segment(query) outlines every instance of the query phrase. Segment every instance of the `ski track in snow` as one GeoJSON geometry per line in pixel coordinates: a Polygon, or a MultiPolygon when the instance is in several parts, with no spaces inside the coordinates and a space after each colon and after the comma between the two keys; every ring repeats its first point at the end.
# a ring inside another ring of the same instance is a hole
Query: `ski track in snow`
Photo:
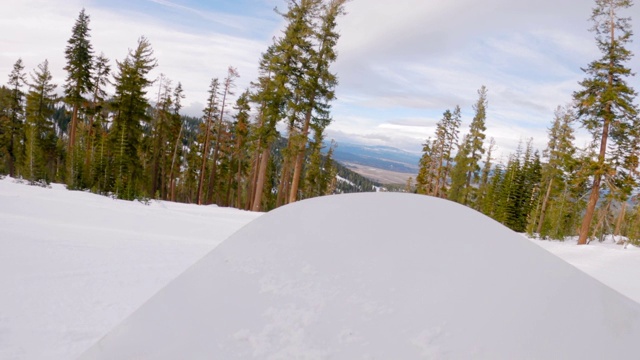
{"type": "MultiPolygon", "coordinates": [[[[12,178],[0,179],[0,319],[0,359],[74,359],[90,347],[167,284],[237,230],[261,214],[208,206],[200,206],[153,201],[149,205],[113,199],[84,192],[69,192],[60,185],[54,185],[49,189],[17,183],[12,178]]],[[[640,283],[636,278],[640,271],[640,249],[600,243],[579,247],[572,243],[530,240],[640,304],[640,283]]],[[[304,324],[315,321],[313,312],[284,304],[265,315],[273,318],[272,326],[259,333],[242,330],[235,335],[238,341],[249,343],[254,355],[259,357],[273,332],[283,328],[289,329],[284,340],[292,344],[303,341],[304,324]]],[[[439,339],[447,336],[444,325],[440,327],[426,329],[410,338],[410,342],[427,358],[440,354],[439,339]]],[[[287,284],[276,278],[264,277],[262,281],[263,291],[286,295],[291,286],[304,287],[303,283],[287,284]]],[[[353,303],[375,313],[392,311],[372,299],[350,298],[353,303]]],[[[258,262],[229,259],[241,272],[256,273],[264,266],[258,262]]],[[[296,346],[282,349],[281,358],[290,358],[305,355],[309,358],[323,358],[330,355],[319,349],[315,354],[296,354],[296,346]]],[[[362,335],[346,327],[338,336],[344,343],[359,342],[362,335]]],[[[301,271],[313,273],[314,269],[307,267],[301,271]]],[[[322,307],[321,296],[315,306],[322,307]]]]}

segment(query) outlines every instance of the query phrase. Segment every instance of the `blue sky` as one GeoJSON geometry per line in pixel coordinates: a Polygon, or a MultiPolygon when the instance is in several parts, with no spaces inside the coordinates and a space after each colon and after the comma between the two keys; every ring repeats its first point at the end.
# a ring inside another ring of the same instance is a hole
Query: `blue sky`
{"type": "MultiPolygon", "coordinates": [[[[433,134],[435,125],[445,110],[460,105],[463,111],[463,132],[471,120],[478,89],[485,84],[489,90],[487,134],[495,138],[502,157],[514,150],[520,139],[534,138],[534,145],[542,150],[546,143],[546,130],[557,106],[568,104],[583,75],[580,69],[599,56],[588,21],[593,3],[589,0],[539,0],[535,1],[487,0],[480,2],[472,0],[428,1],[420,0],[352,0],[347,7],[348,14],[340,20],[339,57],[333,68],[340,78],[333,114],[334,121],[328,130],[329,137],[339,141],[395,146],[410,151],[419,151],[424,140],[433,134]]],[[[163,73],[176,84],[180,80],[186,92],[185,111],[193,115],[200,115],[211,77],[224,78],[228,65],[239,69],[238,93],[255,78],[259,57],[284,25],[273,7],[285,8],[284,0],[67,0],[63,2],[46,0],[1,1],[3,10],[0,14],[0,47],[0,81],[8,75],[15,60],[22,57],[29,72],[46,58],[50,62],[55,82],[61,85],[64,80],[64,48],[77,14],[83,6],[91,17],[92,41],[95,51],[103,53],[113,61],[123,59],[141,35],[149,37],[159,64],[153,76],[163,73]]],[[[635,33],[640,35],[640,4],[627,13],[632,16],[635,33]]],[[[640,40],[636,35],[631,50],[640,54],[640,40]]],[[[640,57],[635,57],[630,67],[640,71],[640,57]]],[[[634,77],[629,82],[640,91],[640,80],[634,77]]],[[[578,137],[579,146],[587,142],[587,136],[578,137]]]]}

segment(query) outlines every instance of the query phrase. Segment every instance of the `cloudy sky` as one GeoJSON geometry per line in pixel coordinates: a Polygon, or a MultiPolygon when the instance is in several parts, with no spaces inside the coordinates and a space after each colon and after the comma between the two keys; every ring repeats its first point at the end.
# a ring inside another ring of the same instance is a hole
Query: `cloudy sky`
{"type": "MultiPolygon", "coordinates": [[[[329,136],[339,141],[393,146],[410,151],[419,151],[424,140],[433,134],[435,125],[445,110],[460,105],[463,111],[464,132],[473,116],[472,106],[482,85],[489,89],[487,134],[495,138],[501,153],[505,154],[513,150],[520,139],[534,138],[534,146],[543,149],[546,142],[546,130],[557,106],[568,104],[583,75],[580,69],[599,56],[588,21],[593,4],[592,0],[460,0],[438,1],[412,0],[351,0],[347,7],[348,14],[340,20],[339,58],[333,67],[340,79],[329,136]]],[[[175,83],[182,82],[186,94],[185,111],[192,115],[200,114],[211,77],[224,78],[228,65],[239,69],[238,92],[255,79],[260,55],[284,26],[274,7],[285,9],[284,0],[9,0],[0,0],[2,7],[0,14],[0,82],[5,83],[14,62],[21,56],[28,72],[48,58],[57,85],[64,82],[64,50],[74,22],[83,6],[91,17],[91,41],[97,53],[102,52],[113,61],[122,60],[143,34],[150,40],[159,64],[153,76],[162,73],[175,83]]],[[[639,3],[626,14],[634,19],[634,32],[640,35],[640,7],[639,3]]],[[[640,39],[636,36],[631,51],[640,54],[640,39]]],[[[634,77],[629,82],[640,91],[640,79],[634,77]]],[[[631,65],[635,72],[640,70],[640,56],[631,65]]]]}

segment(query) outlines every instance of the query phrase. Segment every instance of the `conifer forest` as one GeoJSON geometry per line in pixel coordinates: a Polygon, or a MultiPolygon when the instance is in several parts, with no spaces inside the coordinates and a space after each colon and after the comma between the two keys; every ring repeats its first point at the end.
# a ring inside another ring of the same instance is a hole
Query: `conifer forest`
{"type": "MultiPolygon", "coordinates": [[[[337,60],[338,20],[345,15],[345,0],[288,0],[286,10],[281,12],[285,25],[259,59],[259,74],[248,89],[237,89],[236,80],[240,75],[232,63],[224,74],[217,74],[205,85],[209,92],[199,118],[181,113],[184,97],[180,79],[150,78],[150,72],[160,66],[150,41],[142,35],[124,59],[110,59],[91,44],[91,16],[81,9],[64,50],[66,78],[64,84],[54,84],[47,59],[29,71],[20,58],[16,60],[5,84],[0,87],[0,174],[23,179],[34,184],[65,183],[69,189],[89,191],[122,199],[156,199],[205,205],[212,204],[262,212],[306,198],[351,191],[375,191],[377,184],[352,173],[332,159],[333,145],[327,146],[325,129],[332,123],[331,106],[339,80],[331,65],[337,60]]],[[[497,142],[486,136],[490,89],[480,85],[468,128],[463,128],[462,109],[456,105],[444,111],[433,136],[425,140],[418,177],[401,190],[448,199],[472,208],[515,230],[557,240],[576,235],[581,245],[608,234],[621,235],[633,241],[640,239],[640,202],[638,198],[638,171],[640,152],[640,123],[635,91],[626,82],[633,74],[629,44],[634,40],[630,18],[619,15],[633,5],[630,0],[594,0],[591,19],[592,31],[601,56],[583,64],[584,79],[577,85],[572,104],[559,104],[552,119],[546,119],[548,139],[546,149],[534,149],[531,140],[523,138],[516,151],[500,162],[496,157],[497,142]],[[588,131],[592,141],[586,146],[577,145],[574,134],[580,129],[588,131]]]]}

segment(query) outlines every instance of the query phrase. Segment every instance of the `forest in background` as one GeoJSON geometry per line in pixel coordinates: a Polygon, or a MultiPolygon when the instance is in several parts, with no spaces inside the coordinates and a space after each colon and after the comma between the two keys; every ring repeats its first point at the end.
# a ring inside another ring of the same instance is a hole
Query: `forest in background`
{"type": "MultiPolygon", "coordinates": [[[[207,102],[200,118],[181,115],[183,96],[181,84],[163,76],[150,80],[149,73],[158,66],[150,42],[143,36],[125,58],[114,63],[103,54],[96,54],[90,40],[90,17],[82,9],[73,27],[65,50],[67,78],[60,91],[52,79],[47,59],[27,75],[21,59],[16,60],[6,85],[0,86],[0,172],[36,184],[63,182],[71,189],[87,190],[124,199],[157,199],[202,204],[215,204],[262,212],[305,198],[341,192],[372,191],[379,185],[352,173],[332,160],[335,143],[323,150],[327,126],[332,122],[331,107],[338,76],[330,70],[336,59],[337,21],[344,13],[345,0],[290,0],[282,15],[287,25],[259,59],[259,75],[248,89],[238,92],[234,84],[239,75],[232,65],[223,78],[215,77],[209,82],[207,102]]],[[[593,31],[602,56],[588,64],[573,103],[558,107],[548,129],[548,147],[541,152],[525,140],[505,163],[494,163],[495,140],[485,138],[489,89],[481,87],[474,107],[475,115],[466,134],[461,135],[461,109],[446,110],[437,125],[436,134],[425,142],[417,181],[391,190],[410,191],[449,199],[476,209],[515,230],[555,239],[578,235],[580,244],[607,234],[621,235],[636,241],[640,238],[640,213],[637,191],[640,126],[634,91],[624,80],[633,74],[627,64],[633,56],[626,46],[632,41],[630,19],[619,15],[633,4],[627,0],[595,0],[592,17],[593,31]],[[578,125],[590,132],[593,141],[589,147],[576,147],[574,133],[578,125]]]]}
{"type": "Polygon", "coordinates": [[[46,59],[27,75],[21,59],[16,60],[6,86],[0,87],[0,173],[38,183],[63,182],[71,189],[87,190],[124,199],[159,199],[201,204],[215,204],[257,211],[268,210],[300,199],[344,191],[372,191],[374,184],[358,179],[362,186],[336,181],[339,170],[345,178],[358,178],[336,166],[331,158],[333,149],[322,152],[325,128],[332,122],[330,110],[338,77],[329,68],[336,59],[335,47],[339,37],[336,28],[338,18],[344,14],[344,0],[288,1],[287,11],[280,13],[287,23],[281,34],[263,53],[259,63],[259,76],[248,89],[236,94],[235,81],[240,74],[230,65],[224,77],[211,79],[205,107],[200,118],[186,117],[180,113],[184,97],[181,84],[165,77],[150,79],[149,74],[158,64],[149,40],[142,36],[125,59],[115,61],[115,68],[104,54],[96,55],[90,40],[90,17],[83,8],[74,25],[65,50],[67,78],[63,85],[64,95],[59,97],[46,59]],[[286,127],[286,138],[279,133],[277,126],[286,127]],[[106,93],[111,86],[115,93],[106,93]]]}
{"type": "Polygon", "coordinates": [[[638,171],[640,151],[640,124],[635,92],[625,80],[634,75],[627,64],[633,56],[626,46],[632,41],[631,19],[620,15],[634,4],[629,0],[596,0],[591,19],[596,42],[603,57],[590,62],[583,70],[585,77],[579,84],[580,88],[573,95],[573,103],[558,107],[548,129],[548,143],[542,154],[531,146],[531,141],[521,142],[514,154],[509,155],[507,163],[493,163],[494,139],[485,140],[488,90],[483,85],[478,91],[478,99],[473,108],[475,114],[466,133],[461,136],[461,109],[457,105],[453,111],[446,110],[437,125],[435,136],[425,142],[415,189],[419,193],[446,198],[476,209],[514,230],[546,238],[563,240],[567,237],[578,236],[578,245],[611,234],[636,242],[640,239],[640,203],[638,196],[638,171]],[[592,140],[586,148],[575,145],[575,132],[578,125],[591,133],[592,140]]]}

